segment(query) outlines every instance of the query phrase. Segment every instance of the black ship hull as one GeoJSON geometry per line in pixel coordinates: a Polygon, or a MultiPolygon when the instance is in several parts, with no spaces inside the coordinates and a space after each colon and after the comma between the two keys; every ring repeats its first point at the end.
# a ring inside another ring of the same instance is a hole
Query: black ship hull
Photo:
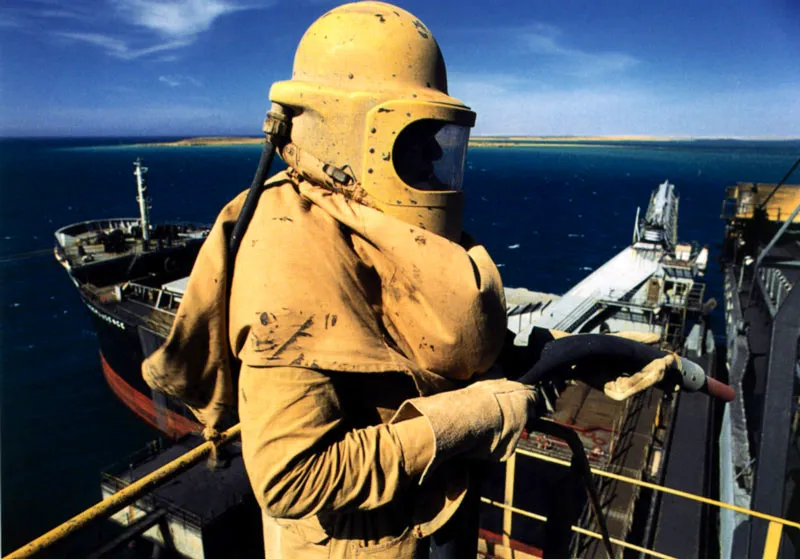
{"type": "Polygon", "coordinates": [[[183,404],[154,391],[146,385],[141,374],[141,365],[146,356],[163,343],[164,338],[150,331],[143,330],[143,325],[123,318],[124,313],[114,312],[118,309],[104,307],[82,295],[82,300],[90,312],[99,343],[99,355],[104,377],[108,385],[117,397],[131,410],[142,419],[168,437],[176,439],[188,433],[200,431],[202,428],[183,404]]]}

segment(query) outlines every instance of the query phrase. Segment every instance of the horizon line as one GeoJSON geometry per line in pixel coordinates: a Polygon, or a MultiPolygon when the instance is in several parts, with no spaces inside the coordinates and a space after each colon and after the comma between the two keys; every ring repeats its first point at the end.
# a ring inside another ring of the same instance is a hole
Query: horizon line
{"type": "MultiPolygon", "coordinates": [[[[639,141],[643,142],[662,141],[724,140],[745,141],[800,141],[800,136],[745,136],[701,135],[697,136],[689,135],[645,135],[617,134],[601,135],[597,134],[581,135],[560,134],[548,135],[500,134],[470,135],[470,140],[540,140],[595,141],[639,141]]],[[[262,135],[240,134],[152,134],[130,133],[108,134],[104,133],[79,135],[43,134],[20,135],[16,134],[7,135],[0,133],[0,140],[68,139],[119,138],[174,138],[192,140],[211,138],[252,139],[263,139],[262,135]]]]}

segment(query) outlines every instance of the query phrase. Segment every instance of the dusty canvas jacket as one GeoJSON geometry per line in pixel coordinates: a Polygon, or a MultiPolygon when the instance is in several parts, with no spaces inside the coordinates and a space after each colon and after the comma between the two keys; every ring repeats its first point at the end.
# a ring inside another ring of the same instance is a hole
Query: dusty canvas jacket
{"type": "Polygon", "coordinates": [[[419,472],[414,457],[425,456],[431,449],[407,447],[433,445],[432,435],[415,423],[386,425],[402,399],[449,390],[489,368],[500,351],[505,331],[505,305],[498,271],[483,248],[468,242],[461,246],[337,194],[282,173],[273,178],[263,194],[237,255],[229,304],[227,300],[227,241],[244,199],[244,192],[223,209],[198,257],[167,343],[143,363],[143,374],[150,386],[186,401],[206,427],[215,427],[224,408],[235,403],[235,384],[229,361],[229,351],[242,362],[239,399],[246,462],[257,497],[272,516],[281,517],[283,539],[317,525],[317,535],[334,538],[323,545],[351,545],[350,537],[379,547],[409,533],[394,533],[412,518],[417,537],[426,535],[447,520],[463,493],[464,477],[452,473],[425,482],[438,490],[402,492],[419,472]],[[375,399],[401,377],[409,381],[393,394],[400,398],[381,407],[375,399]],[[372,528],[353,531],[358,523],[372,528]],[[373,511],[364,517],[352,511],[373,511]]]}
{"type": "Polygon", "coordinates": [[[222,210],[198,256],[171,331],[164,345],[143,363],[143,376],[150,386],[187,402],[205,426],[216,427],[222,408],[234,405],[235,397],[228,353],[253,366],[297,366],[340,372],[370,372],[404,371],[412,377],[421,396],[453,388],[453,381],[464,381],[489,368],[501,350],[505,329],[505,306],[499,272],[481,245],[463,247],[332,192],[280,173],[273,178],[262,196],[237,256],[230,300],[227,304],[227,242],[246,194],[242,193],[222,210]]]}

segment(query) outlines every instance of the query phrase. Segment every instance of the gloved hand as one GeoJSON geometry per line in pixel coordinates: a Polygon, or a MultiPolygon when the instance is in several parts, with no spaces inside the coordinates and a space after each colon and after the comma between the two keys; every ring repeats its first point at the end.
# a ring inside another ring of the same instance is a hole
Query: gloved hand
{"type": "Polygon", "coordinates": [[[426,418],[434,434],[435,446],[433,456],[423,472],[420,482],[440,464],[457,455],[503,462],[511,456],[525,426],[535,412],[535,389],[526,385],[505,379],[478,380],[465,388],[430,396],[411,399],[403,403],[391,423],[422,415],[426,418]]]}

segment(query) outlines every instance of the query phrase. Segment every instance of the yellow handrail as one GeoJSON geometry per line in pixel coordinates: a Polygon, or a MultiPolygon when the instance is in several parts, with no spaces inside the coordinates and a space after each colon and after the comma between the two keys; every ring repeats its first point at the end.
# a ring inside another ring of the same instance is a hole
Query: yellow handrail
{"type": "MultiPolygon", "coordinates": [[[[495,501],[481,497],[481,502],[506,510],[543,522],[547,522],[547,517],[495,501]]],[[[672,556],[653,551],[643,547],[621,540],[614,538],[610,538],[611,542],[622,547],[643,553],[659,559],[678,559],[672,556]]],[[[589,536],[602,541],[602,536],[599,532],[594,532],[572,524],[571,529],[574,532],[589,536]]]]}
{"type": "MultiPolygon", "coordinates": [[[[221,445],[236,439],[240,435],[241,427],[237,424],[221,434],[217,441],[207,441],[79,514],[31,542],[8,555],[3,559],[18,559],[30,557],[36,553],[45,549],[93,521],[108,517],[139,498],[143,493],[200,461],[221,445]]],[[[779,550],[783,526],[800,527],[800,523],[682,491],[591,467],[593,474],[655,490],[770,521],[762,559],[775,559],[779,550]]],[[[482,497],[481,502],[543,522],[547,522],[547,517],[482,497]]],[[[660,559],[672,559],[676,558],[611,537],[611,543],[660,559]]],[[[569,467],[571,462],[526,450],[517,448],[516,453],[536,459],[569,467]]],[[[572,524],[571,531],[598,539],[603,535],[572,524]]]]}
{"type": "Polygon", "coordinates": [[[144,477],[138,480],[70,519],[19,549],[6,556],[5,559],[18,559],[30,557],[43,550],[94,521],[111,516],[124,507],[140,498],[143,493],[183,471],[213,452],[221,445],[233,440],[239,436],[241,429],[239,423],[221,434],[218,440],[203,443],[144,477]]]}
{"type": "MultiPolygon", "coordinates": [[[[726,509],[769,521],[769,525],[764,547],[762,559],[777,559],[780,548],[782,532],[784,525],[800,529],[800,523],[697,495],[618,474],[590,467],[591,472],[597,475],[643,487],[726,509]]],[[[482,497],[481,502],[504,510],[510,513],[516,513],[543,522],[547,522],[547,517],[511,506],[511,502],[507,494],[505,504],[482,497]]],[[[677,559],[671,556],[614,538],[610,538],[611,542],[624,548],[634,550],[646,555],[660,559],[677,559]]],[[[516,453],[536,459],[568,467],[572,464],[568,461],[535,452],[517,448],[516,453]]],[[[599,539],[604,537],[600,534],[572,524],[571,528],[573,532],[599,539]]],[[[504,546],[510,541],[511,534],[506,525],[511,522],[504,522],[504,546]]]]}
{"type": "Polygon", "coordinates": [[[763,553],[762,559],[775,559],[777,558],[780,547],[783,525],[774,522],[770,522],[763,553]]]}
{"type": "MultiPolygon", "coordinates": [[[[595,468],[591,468],[592,473],[604,477],[626,482],[643,487],[726,509],[780,524],[800,529],[800,523],[795,522],[771,515],[705,497],[663,486],[595,468]]],[[[517,448],[516,452],[523,455],[564,466],[571,465],[568,461],[517,448]]]]}

